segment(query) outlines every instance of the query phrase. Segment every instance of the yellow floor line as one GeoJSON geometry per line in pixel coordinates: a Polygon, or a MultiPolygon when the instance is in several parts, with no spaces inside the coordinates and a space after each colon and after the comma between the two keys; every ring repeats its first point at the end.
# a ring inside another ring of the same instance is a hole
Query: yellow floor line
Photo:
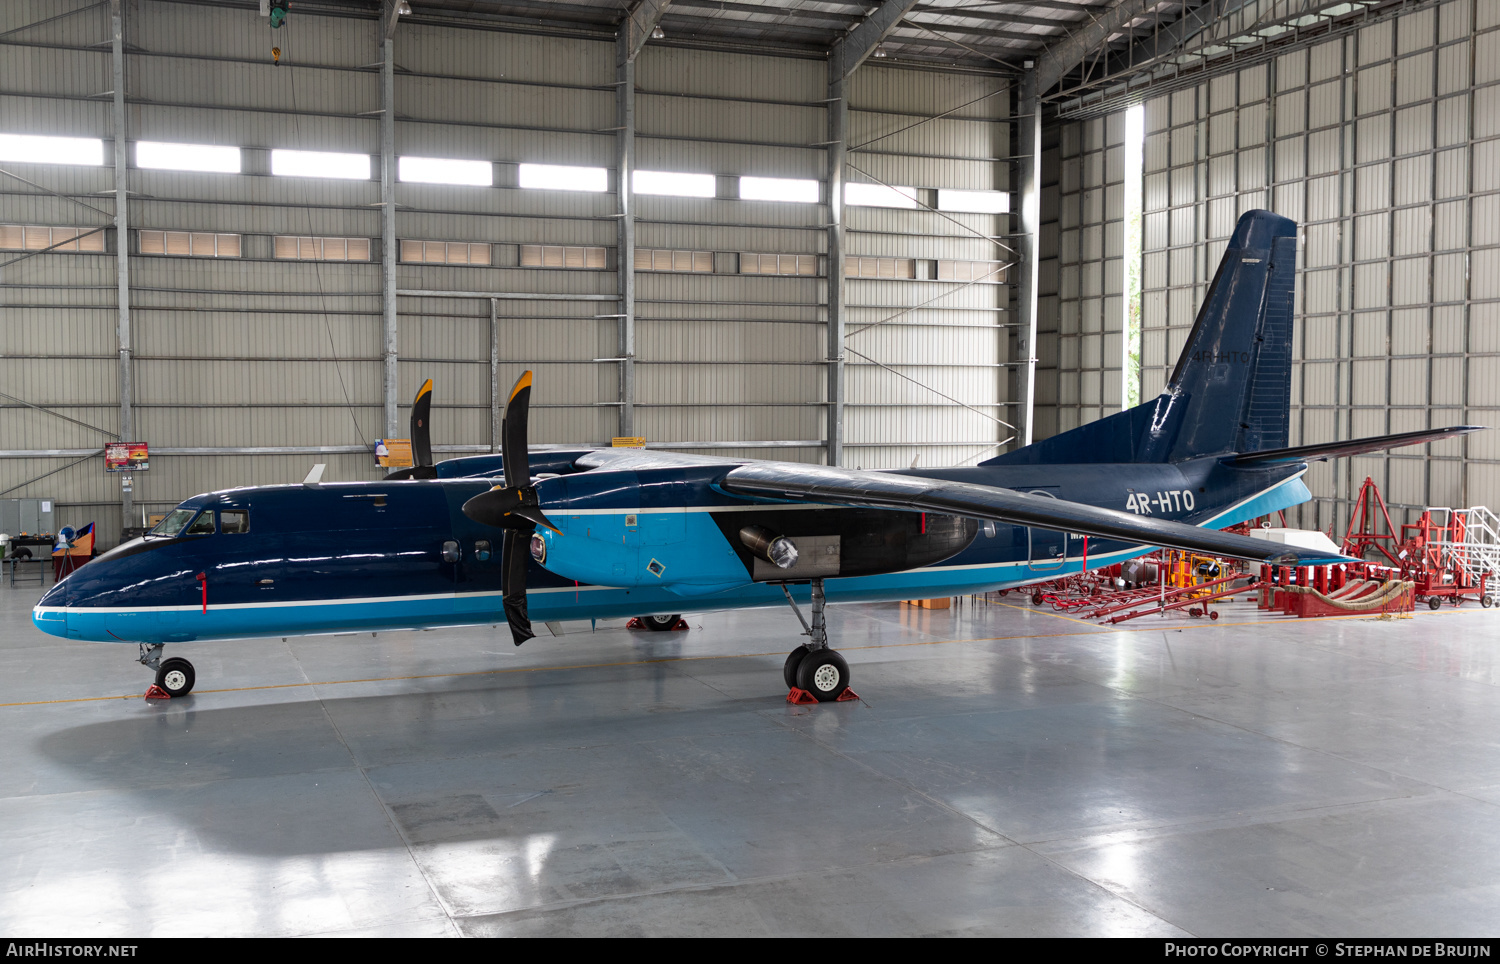
{"type": "MultiPolygon", "coordinates": [[[[195,690],[198,695],[369,683],[407,681],[631,666],[708,660],[777,657],[784,656],[781,651],[759,653],[712,654],[568,665],[501,668],[475,671],[277,684],[217,689],[195,690]]],[[[1091,627],[1094,632],[1031,633],[1001,636],[922,640],[861,646],[839,646],[840,651],[853,651],[984,642],[1058,638],[1098,635],[1111,632],[1128,633],[1161,631],[1162,625],[1110,628],[1052,612],[1025,608],[1006,603],[991,603],[1079,622],[1091,627]]],[[[121,700],[142,699],[142,694],[131,694],[1,703],[0,708],[121,700]]],[[[1273,625],[1280,620],[1262,620],[1233,623],[1205,621],[1172,627],[1179,630],[1273,625]]],[[[1365,613],[1342,616],[1308,617],[1309,622],[1376,618],[1365,613]]],[[[1461,615],[1478,614],[1484,610],[1455,610],[1430,612],[1424,615],[1461,615]]]]}

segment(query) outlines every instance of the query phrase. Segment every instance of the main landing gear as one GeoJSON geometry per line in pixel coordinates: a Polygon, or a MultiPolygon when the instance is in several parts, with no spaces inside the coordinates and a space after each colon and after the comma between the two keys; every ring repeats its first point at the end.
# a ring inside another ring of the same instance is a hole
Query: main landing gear
{"type": "Polygon", "coordinates": [[[830,702],[857,698],[849,688],[850,671],[847,662],[837,651],[829,648],[825,612],[826,603],[822,578],[811,580],[812,605],[812,620],[810,625],[794,601],[786,584],[781,587],[793,611],[803,626],[809,642],[794,649],[788,656],[784,665],[784,679],[791,692],[787,700],[793,702],[806,702],[802,697],[809,696],[818,702],[830,702]]]}
{"type": "Polygon", "coordinates": [[[148,692],[148,698],[162,698],[150,690],[159,690],[168,698],[185,696],[192,691],[195,681],[195,670],[188,660],[178,657],[162,660],[163,644],[149,644],[141,643],[138,662],[155,671],[155,684],[148,692]]]}

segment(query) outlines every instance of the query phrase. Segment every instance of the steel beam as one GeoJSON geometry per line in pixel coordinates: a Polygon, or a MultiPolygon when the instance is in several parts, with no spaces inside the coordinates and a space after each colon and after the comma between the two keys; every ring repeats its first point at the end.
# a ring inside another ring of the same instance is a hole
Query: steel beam
{"type": "Polygon", "coordinates": [[[501,404],[500,400],[499,361],[498,299],[491,298],[489,302],[490,312],[490,403],[491,439],[490,452],[495,453],[501,452],[501,404]]]}
{"type": "Polygon", "coordinates": [[[847,77],[838,73],[831,57],[828,72],[828,102],[826,110],[827,170],[829,219],[827,233],[827,289],[826,304],[827,345],[826,349],[827,385],[826,464],[840,466],[843,452],[846,390],[845,371],[845,342],[847,318],[845,268],[844,181],[848,132],[847,77]]]}
{"type": "Polygon", "coordinates": [[[393,39],[399,20],[400,15],[398,11],[400,0],[385,0],[384,9],[382,13],[382,25],[384,41],[388,42],[393,39]]]}
{"type": "Polygon", "coordinates": [[[1161,0],[1120,0],[1109,8],[1085,23],[1048,48],[1035,64],[1037,95],[1044,93],[1061,80],[1063,76],[1105,43],[1111,35],[1125,28],[1132,20],[1142,17],[1161,0]]]}
{"type": "Polygon", "coordinates": [[[914,6],[919,0],[884,0],[877,9],[837,41],[831,49],[827,65],[826,134],[828,200],[826,330],[827,391],[826,465],[841,465],[843,451],[846,390],[845,347],[847,316],[845,262],[844,186],[848,135],[848,82],[851,74],[914,6]]]}
{"type": "Polygon", "coordinates": [[[1019,138],[1017,173],[1020,202],[1019,236],[1015,239],[1019,255],[1017,297],[1021,357],[1024,362],[1022,392],[1022,445],[1030,445],[1034,440],[1035,389],[1037,356],[1038,302],[1038,266],[1040,211],[1041,115],[1039,70],[1033,69],[1022,75],[1017,107],[1019,138]]]}
{"type": "MultiPolygon", "coordinates": [[[[123,441],[134,441],[132,339],[130,309],[128,209],[127,140],[123,51],[123,26],[121,0],[112,0],[110,7],[111,19],[111,55],[113,86],[112,111],[117,283],[117,340],[119,360],[119,438],[123,441]]],[[[122,525],[130,525],[133,515],[133,496],[131,475],[122,476],[121,495],[122,525]]]]}
{"type": "Polygon", "coordinates": [[[919,0],[883,0],[879,7],[834,44],[830,52],[829,65],[829,82],[847,79],[853,72],[895,28],[905,16],[917,6],[919,0]]]}
{"type": "Polygon", "coordinates": [[[395,294],[404,297],[420,297],[441,298],[537,301],[616,301],[617,295],[601,294],[533,293],[521,292],[492,292],[453,290],[410,289],[396,289],[395,294]]]}
{"type": "Polygon", "coordinates": [[[618,58],[625,63],[633,64],[640,51],[655,29],[671,4],[672,0],[640,0],[629,12],[620,24],[617,37],[618,51],[618,58]]]}
{"type": "MultiPolygon", "coordinates": [[[[634,367],[636,279],[634,269],[635,247],[635,229],[632,182],[635,165],[635,58],[645,38],[637,38],[637,14],[645,8],[656,8],[657,20],[667,5],[659,0],[644,0],[622,23],[616,43],[617,211],[617,273],[619,308],[618,328],[619,386],[619,412],[618,435],[633,436],[634,430],[635,371],[634,367]]],[[[650,27],[643,32],[649,38],[650,27]]]]}
{"type": "Polygon", "coordinates": [[[388,38],[382,42],[380,114],[382,243],[381,248],[382,268],[384,437],[400,437],[398,381],[399,368],[398,363],[399,339],[397,313],[397,246],[396,233],[394,115],[394,40],[388,38]]]}

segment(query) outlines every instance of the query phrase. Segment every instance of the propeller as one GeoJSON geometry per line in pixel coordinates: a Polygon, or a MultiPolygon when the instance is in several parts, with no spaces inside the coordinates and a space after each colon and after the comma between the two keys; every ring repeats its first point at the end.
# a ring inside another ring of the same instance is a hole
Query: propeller
{"type": "Polygon", "coordinates": [[[386,480],[427,479],[437,478],[431,446],[429,425],[433,380],[426,379],[414,399],[410,419],[410,439],[415,466],[387,474],[386,480]]]}
{"type": "Polygon", "coordinates": [[[543,512],[530,476],[527,444],[529,399],[533,372],[525,371],[512,389],[501,428],[501,440],[504,483],[469,499],[461,509],[467,517],[481,524],[504,530],[503,543],[502,598],[506,617],[517,647],[534,636],[527,611],[526,584],[532,534],[538,525],[559,532],[543,512]]]}

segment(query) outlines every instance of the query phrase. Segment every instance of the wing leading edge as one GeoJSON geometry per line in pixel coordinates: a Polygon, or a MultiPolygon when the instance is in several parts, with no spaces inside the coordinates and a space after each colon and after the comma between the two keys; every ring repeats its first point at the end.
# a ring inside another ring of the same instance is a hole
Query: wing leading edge
{"type": "Polygon", "coordinates": [[[944,513],[1084,534],[1096,537],[1244,559],[1275,565],[1317,565],[1356,561],[1345,556],[1277,544],[1186,524],[1063,500],[1029,495],[997,487],[912,476],[785,463],[753,463],[729,471],[720,485],[727,492],[744,496],[944,513]]]}

